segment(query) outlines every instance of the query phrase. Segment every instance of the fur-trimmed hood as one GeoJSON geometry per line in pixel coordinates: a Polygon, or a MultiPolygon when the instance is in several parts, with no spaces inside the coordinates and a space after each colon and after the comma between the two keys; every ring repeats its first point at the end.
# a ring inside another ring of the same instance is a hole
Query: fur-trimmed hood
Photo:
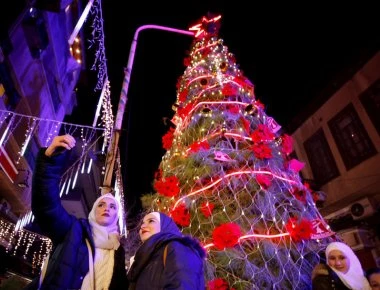
{"type": "MultiPolygon", "coordinates": [[[[205,249],[201,246],[198,240],[189,236],[185,236],[180,239],[179,238],[178,241],[187,246],[194,249],[195,253],[196,251],[202,260],[203,259],[206,257],[206,253],[205,249]]],[[[176,240],[178,240],[177,239],[173,239],[176,240]]]]}

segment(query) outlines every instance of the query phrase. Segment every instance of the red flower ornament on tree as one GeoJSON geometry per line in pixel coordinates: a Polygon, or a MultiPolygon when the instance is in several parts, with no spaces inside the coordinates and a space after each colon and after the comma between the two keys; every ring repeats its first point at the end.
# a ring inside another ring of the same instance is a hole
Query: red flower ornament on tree
{"type": "Polygon", "coordinates": [[[282,137],[282,152],[287,155],[289,155],[293,150],[293,141],[292,137],[286,134],[285,133],[282,137]]]}
{"type": "Polygon", "coordinates": [[[178,195],[180,191],[179,182],[178,178],[175,176],[170,176],[168,177],[160,179],[162,180],[157,180],[154,185],[155,190],[160,194],[169,197],[173,197],[178,195]]]}
{"type": "Polygon", "coordinates": [[[311,238],[311,237],[314,233],[314,230],[312,222],[306,219],[302,219],[299,223],[296,218],[291,218],[285,226],[290,236],[294,242],[299,242],[303,240],[307,240],[311,238]]]}
{"type": "Polygon", "coordinates": [[[226,281],[222,278],[216,278],[216,279],[209,281],[207,285],[207,289],[210,290],[234,290],[234,288],[230,288],[228,282],[226,281]]]}
{"type": "Polygon", "coordinates": [[[264,110],[265,109],[265,105],[259,100],[257,100],[256,99],[255,104],[259,109],[264,110]]]}
{"type": "Polygon", "coordinates": [[[270,141],[274,139],[274,135],[272,132],[266,125],[260,124],[256,130],[255,129],[251,135],[252,140],[254,143],[258,143],[266,141],[270,141]]]}
{"type": "Polygon", "coordinates": [[[186,101],[187,96],[189,92],[188,89],[184,89],[183,92],[182,90],[178,97],[179,102],[181,102],[181,103],[186,101]]]}
{"type": "Polygon", "coordinates": [[[208,202],[204,202],[204,204],[203,202],[200,209],[203,215],[207,218],[211,216],[212,214],[212,212],[214,208],[214,204],[208,202]]]}
{"type": "Polygon", "coordinates": [[[174,128],[171,127],[167,133],[162,137],[162,141],[163,147],[164,149],[169,150],[171,148],[174,137],[174,128]]]}
{"type": "Polygon", "coordinates": [[[190,225],[190,215],[188,210],[185,205],[186,204],[180,204],[180,205],[170,211],[171,216],[176,224],[183,227],[186,227],[190,225]]]}
{"type": "Polygon", "coordinates": [[[223,87],[222,92],[222,94],[226,96],[233,96],[237,94],[238,94],[238,89],[233,85],[229,83],[228,83],[223,87]]]}
{"type": "Polygon", "coordinates": [[[195,142],[194,143],[190,145],[190,153],[195,153],[199,151],[200,150],[206,150],[210,148],[210,146],[207,140],[203,140],[205,141],[195,142]]]}
{"type": "Polygon", "coordinates": [[[234,223],[228,223],[218,226],[220,227],[215,228],[212,234],[213,239],[215,247],[220,250],[224,249],[228,247],[232,247],[236,245],[238,243],[239,239],[241,236],[241,231],[239,225],[238,225],[234,223]]]}
{"type": "Polygon", "coordinates": [[[272,179],[269,175],[265,174],[257,174],[256,176],[256,180],[259,184],[260,186],[266,190],[268,189],[271,184],[272,180],[272,179]]]}
{"type": "Polygon", "coordinates": [[[186,57],[186,59],[185,57],[183,62],[186,67],[190,65],[191,62],[190,57],[186,57]]]}
{"type": "Polygon", "coordinates": [[[240,112],[240,107],[237,105],[227,105],[227,109],[230,113],[235,114],[239,114],[240,112]]]}
{"type": "Polygon", "coordinates": [[[256,158],[261,159],[265,159],[272,158],[272,152],[270,147],[265,144],[254,144],[252,147],[252,149],[256,158]]]}
{"type": "Polygon", "coordinates": [[[303,203],[307,202],[306,201],[306,196],[307,192],[303,188],[293,187],[290,192],[291,192],[291,193],[295,198],[303,203]]]}

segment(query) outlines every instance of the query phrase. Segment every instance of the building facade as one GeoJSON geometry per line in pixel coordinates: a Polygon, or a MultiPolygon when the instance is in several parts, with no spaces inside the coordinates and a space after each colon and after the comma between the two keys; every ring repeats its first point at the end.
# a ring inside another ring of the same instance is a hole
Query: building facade
{"type": "MultiPolygon", "coordinates": [[[[10,267],[28,277],[38,273],[44,254],[44,250],[51,246],[48,240],[34,232],[33,229],[20,231],[17,225],[21,222],[25,224],[32,223],[31,206],[31,184],[36,155],[40,148],[47,146],[48,142],[57,134],[65,123],[65,117],[71,114],[77,103],[77,87],[86,69],[85,34],[77,29],[78,24],[86,3],[80,0],[52,1],[35,0],[23,5],[15,4],[2,19],[0,33],[0,206],[0,244],[11,257],[20,259],[13,261],[9,260],[10,267]]],[[[71,213],[79,217],[86,217],[90,207],[97,196],[101,177],[100,170],[94,167],[89,175],[77,177],[79,186],[67,187],[66,194],[62,198],[63,205],[71,213]]]]}
{"type": "Polygon", "coordinates": [[[320,211],[335,232],[357,252],[365,268],[380,266],[379,227],[380,175],[380,52],[377,52],[349,79],[301,124],[292,134],[295,141],[295,154],[299,160],[305,161],[305,166],[301,173],[305,180],[312,180],[327,195],[320,210],[320,211]]]}

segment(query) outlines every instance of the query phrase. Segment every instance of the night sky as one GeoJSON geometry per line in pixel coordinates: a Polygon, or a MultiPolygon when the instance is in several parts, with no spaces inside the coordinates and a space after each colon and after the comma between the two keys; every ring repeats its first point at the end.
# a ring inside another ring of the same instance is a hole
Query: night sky
{"type": "MultiPolygon", "coordinates": [[[[366,5],[350,7],[346,4],[338,9],[322,6],[291,6],[274,4],[263,6],[252,3],[249,7],[243,4],[232,6],[223,1],[188,1],[173,5],[165,4],[161,1],[141,1],[132,5],[129,1],[103,1],[103,11],[106,54],[114,110],[116,114],[124,74],[123,70],[127,65],[132,38],[137,28],[143,25],[153,24],[186,30],[208,12],[222,14],[219,36],[234,55],[244,75],[254,83],[256,96],[266,107],[266,113],[275,118],[284,128],[308,104],[342,71],[349,71],[360,58],[379,48],[378,16],[374,15],[376,8],[366,5]]],[[[161,139],[170,126],[164,121],[171,118],[174,113],[171,108],[176,98],[176,82],[185,70],[183,63],[192,41],[191,36],[156,30],[144,30],[139,35],[128,95],[128,101],[121,134],[120,149],[122,154],[125,188],[128,208],[134,205],[140,195],[151,192],[153,176],[165,152],[162,148],[161,139]]],[[[98,93],[90,93],[78,101],[77,112],[86,107],[91,119],[86,123],[91,124],[94,115],[89,108],[90,96],[96,106],[98,93]]],[[[249,3],[249,1],[234,1],[238,3],[249,3]]]]}

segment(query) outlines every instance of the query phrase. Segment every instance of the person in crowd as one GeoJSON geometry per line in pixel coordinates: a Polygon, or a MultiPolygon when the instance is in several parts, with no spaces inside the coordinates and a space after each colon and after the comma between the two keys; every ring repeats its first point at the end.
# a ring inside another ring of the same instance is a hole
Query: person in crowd
{"type": "Polygon", "coordinates": [[[377,268],[372,268],[368,270],[367,269],[366,276],[368,280],[372,290],[380,290],[380,268],[376,267],[377,268]]]}
{"type": "Polygon", "coordinates": [[[371,289],[363,271],[360,261],[350,247],[344,243],[340,242],[331,242],[326,248],[325,253],[327,264],[318,264],[314,269],[312,275],[312,289],[317,290],[344,289],[365,290],[369,290],[371,289]]]}
{"type": "Polygon", "coordinates": [[[128,290],[141,290],[149,289],[151,290],[162,289],[205,290],[204,273],[204,259],[206,255],[204,249],[196,239],[192,237],[183,235],[173,220],[166,214],[159,212],[151,212],[144,216],[139,232],[142,243],[132,260],[128,273],[128,277],[130,285],[128,290]]]}
{"type": "Polygon", "coordinates": [[[58,290],[76,289],[87,290],[126,289],[128,284],[125,265],[125,252],[120,243],[120,237],[118,225],[118,212],[120,205],[118,200],[110,193],[103,194],[96,199],[87,219],[79,219],[68,213],[61,204],[59,192],[59,185],[68,153],[75,145],[75,139],[70,135],[61,135],[54,138],[48,148],[41,149],[37,156],[36,167],[34,171],[32,187],[32,211],[39,226],[44,234],[52,240],[53,248],[48,259],[44,263],[40,276],[35,278],[25,289],[58,290]]]}

